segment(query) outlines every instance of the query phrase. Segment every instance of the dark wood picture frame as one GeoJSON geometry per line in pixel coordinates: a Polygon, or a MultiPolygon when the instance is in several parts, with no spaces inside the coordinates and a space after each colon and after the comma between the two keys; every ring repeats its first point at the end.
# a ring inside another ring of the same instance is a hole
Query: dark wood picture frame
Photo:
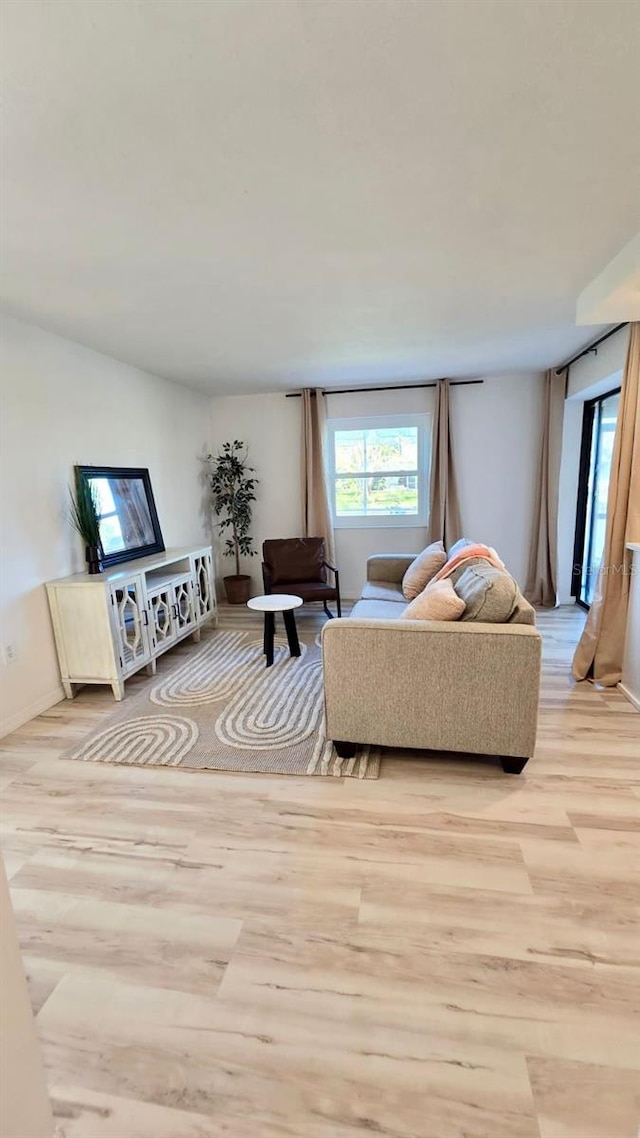
{"type": "Polygon", "coordinates": [[[103,477],[112,480],[133,480],[141,482],[145,493],[147,508],[154,535],[153,542],[110,553],[103,553],[101,560],[102,567],[105,568],[164,552],[165,546],[160,526],[148,468],[114,467],[78,465],[76,469],[82,478],[87,479],[103,477]]]}

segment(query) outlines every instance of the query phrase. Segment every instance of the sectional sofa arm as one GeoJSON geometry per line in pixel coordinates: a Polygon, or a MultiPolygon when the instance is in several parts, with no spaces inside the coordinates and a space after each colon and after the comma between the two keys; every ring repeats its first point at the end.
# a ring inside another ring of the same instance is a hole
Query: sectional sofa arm
{"type": "Polygon", "coordinates": [[[367,580],[371,582],[376,581],[382,581],[400,583],[405,573],[418,554],[378,554],[367,558],[367,580]]]}
{"type": "Polygon", "coordinates": [[[489,754],[529,758],[535,746],[539,691],[541,637],[531,626],[490,625],[467,622],[436,622],[352,619],[329,622],[323,629],[322,640],[326,725],[329,739],[389,746],[489,754]]]}

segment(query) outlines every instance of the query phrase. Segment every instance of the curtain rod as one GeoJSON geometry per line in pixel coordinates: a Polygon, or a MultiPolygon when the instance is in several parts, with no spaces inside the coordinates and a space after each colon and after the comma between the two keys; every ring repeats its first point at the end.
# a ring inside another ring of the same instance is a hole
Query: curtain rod
{"type": "Polygon", "coordinates": [[[597,339],[561,366],[555,369],[555,374],[560,375],[563,371],[567,370],[580,359],[592,352],[597,355],[598,346],[614,335],[622,329],[628,326],[628,322],[624,322],[616,325],[609,331],[597,339]]]}
{"type": "MultiPolygon", "coordinates": [[[[411,390],[430,388],[436,387],[438,381],[427,382],[429,383],[417,384],[393,385],[361,388],[335,389],[322,389],[320,394],[327,395],[335,395],[351,393],[360,393],[386,391],[411,390]]],[[[450,386],[460,386],[481,384],[485,381],[482,379],[476,379],[472,380],[466,380],[450,381],[450,386]]],[[[286,398],[301,398],[301,392],[290,392],[285,395],[286,398]]],[[[312,390],[312,394],[316,393],[312,390]]]]}

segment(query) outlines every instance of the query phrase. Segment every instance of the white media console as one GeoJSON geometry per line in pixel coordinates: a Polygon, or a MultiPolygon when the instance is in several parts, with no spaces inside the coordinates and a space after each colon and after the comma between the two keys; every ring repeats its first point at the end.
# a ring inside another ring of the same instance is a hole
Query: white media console
{"type": "Polygon", "coordinates": [[[154,674],[158,656],[190,634],[199,641],[201,626],[208,621],[217,622],[217,610],[213,580],[211,547],[186,547],[125,563],[99,574],[78,573],[46,584],[63,686],[68,699],[74,698],[73,685],[91,683],[110,684],[117,701],[123,699],[125,679],[143,667],[154,674]]]}

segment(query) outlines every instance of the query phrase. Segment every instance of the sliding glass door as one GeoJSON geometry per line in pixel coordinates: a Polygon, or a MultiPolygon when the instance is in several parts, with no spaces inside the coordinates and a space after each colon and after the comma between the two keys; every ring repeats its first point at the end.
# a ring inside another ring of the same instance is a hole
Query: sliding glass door
{"type": "Polygon", "coordinates": [[[619,390],[585,403],[583,428],[572,590],[572,594],[585,607],[589,607],[593,600],[597,576],[604,548],[608,493],[614,439],[620,394],[619,390]]]}

